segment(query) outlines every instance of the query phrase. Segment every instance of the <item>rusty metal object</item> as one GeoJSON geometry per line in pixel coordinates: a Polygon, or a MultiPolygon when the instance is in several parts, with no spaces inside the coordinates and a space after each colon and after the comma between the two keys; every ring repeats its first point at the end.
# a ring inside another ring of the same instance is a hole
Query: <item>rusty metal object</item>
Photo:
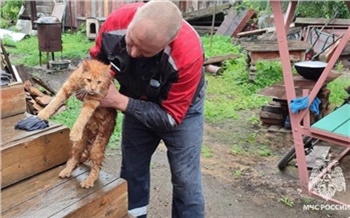
{"type": "Polygon", "coordinates": [[[41,52],[47,52],[47,68],[49,69],[49,55],[48,53],[51,52],[52,54],[52,59],[54,60],[54,52],[62,51],[62,35],[61,37],[62,30],[61,32],[62,27],[61,22],[58,21],[57,18],[51,17],[43,17],[36,21],[37,26],[38,38],[39,48],[39,52],[40,66],[41,64],[41,52]]]}

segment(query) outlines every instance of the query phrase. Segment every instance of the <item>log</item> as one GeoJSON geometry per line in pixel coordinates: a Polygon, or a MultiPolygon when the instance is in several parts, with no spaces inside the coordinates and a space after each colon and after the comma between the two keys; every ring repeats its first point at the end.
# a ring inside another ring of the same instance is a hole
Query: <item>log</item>
{"type": "Polygon", "coordinates": [[[31,85],[30,86],[26,86],[25,89],[27,91],[33,96],[36,97],[41,97],[46,95],[40,91],[40,90],[35,87],[31,85]]]}
{"type": "Polygon", "coordinates": [[[46,95],[43,96],[35,98],[35,101],[42,106],[44,106],[44,107],[50,103],[50,102],[53,98],[53,97],[46,95]]]}
{"type": "Polygon", "coordinates": [[[218,63],[228,60],[236,59],[240,57],[239,55],[233,54],[227,54],[223,55],[217,56],[206,58],[205,62],[204,60],[204,65],[210,65],[208,64],[218,63]]]}
{"type": "Polygon", "coordinates": [[[265,33],[266,33],[269,28],[263,28],[265,29],[260,29],[248,31],[241,32],[237,34],[237,37],[245,37],[255,35],[259,35],[265,33]]]}
{"type": "Polygon", "coordinates": [[[18,71],[19,76],[23,82],[28,80],[28,82],[29,80],[32,85],[35,82],[32,79],[32,78],[28,73],[25,68],[23,64],[21,64],[19,65],[16,66],[17,73],[18,71]]]}
{"type": "Polygon", "coordinates": [[[218,75],[223,73],[224,69],[221,67],[209,64],[210,65],[206,65],[205,67],[205,71],[215,75],[218,75]]]}
{"type": "Polygon", "coordinates": [[[31,102],[33,103],[33,108],[37,111],[33,111],[33,114],[36,115],[37,115],[37,112],[42,110],[44,107],[43,107],[38,103],[35,101],[31,102]]]}
{"type": "Polygon", "coordinates": [[[56,95],[56,91],[55,91],[51,88],[49,84],[45,83],[43,80],[38,77],[34,76],[32,76],[32,79],[41,86],[51,93],[51,94],[56,95]]]}

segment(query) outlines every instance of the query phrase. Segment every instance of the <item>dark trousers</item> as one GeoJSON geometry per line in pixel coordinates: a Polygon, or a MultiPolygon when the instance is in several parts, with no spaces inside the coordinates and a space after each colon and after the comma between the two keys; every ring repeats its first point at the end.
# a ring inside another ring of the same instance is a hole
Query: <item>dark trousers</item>
{"type": "Polygon", "coordinates": [[[190,108],[181,124],[172,130],[154,130],[147,128],[135,119],[125,114],[122,129],[122,158],[121,177],[127,180],[128,186],[129,213],[137,217],[147,217],[147,207],[149,203],[150,183],[150,167],[151,157],[162,139],[167,147],[167,155],[170,166],[173,189],[172,214],[172,218],[199,218],[204,217],[204,199],[202,193],[201,176],[200,159],[203,140],[203,127],[204,123],[203,116],[203,107],[204,97],[190,108]]]}

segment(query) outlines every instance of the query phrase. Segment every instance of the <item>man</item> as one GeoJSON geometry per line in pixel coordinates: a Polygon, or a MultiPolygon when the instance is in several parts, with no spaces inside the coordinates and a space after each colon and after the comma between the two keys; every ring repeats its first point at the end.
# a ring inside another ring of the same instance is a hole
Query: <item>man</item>
{"type": "Polygon", "coordinates": [[[122,129],[122,156],[121,177],[127,180],[128,186],[129,213],[136,217],[146,217],[149,202],[150,174],[150,161],[153,154],[161,140],[165,143],[172,176],[173,192],[172,217],[180,217],[197,218],[204,217],[204,201],[202,193],[200,159],[201,147],[203,140],[203,108],[205,84],[203,70],[203,52],[200,39],[192,27],[182,19],[181,13],[175,4],[169,1],[151,1],[145,4],[141,3],[128,4],[119,8],[110,15],[102,26],[94,46],[90,50],[90,56],[103,62],[111,64],[111,69],[120,85],[119,92],[112,84],[107,95],[101,102],[101,106],[116,108],[124,113],[122,129]]]}

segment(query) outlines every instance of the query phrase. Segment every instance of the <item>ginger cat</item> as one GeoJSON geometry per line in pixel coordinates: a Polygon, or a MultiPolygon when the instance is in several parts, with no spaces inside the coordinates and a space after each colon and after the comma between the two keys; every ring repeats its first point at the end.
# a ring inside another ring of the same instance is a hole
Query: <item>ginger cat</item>
{"type": "Polygon", "coordinates": [[[90,158],[92,162],[92,166],[91,171],[87,179],[80,183],[82,188],[89,188],[94,186],[94,182],[98,179],[104,156],[105,149],[112,134],[116,123],[117,111],[112,108],[108,108],[98,107],[101,99],[106,95],[109,85],[113,82],[113,78],[110,72],[110,66],[102,63],[96,60],[85,60],[78,69],[73,72],[54,98],[44,109],[39,112],[38,117],[43,120],[48,120],[67,99],[74,93],[83,96],[83,105],[80,113],[70,133],[70,138],[73,143],[71,158],[67,162],[66,167],[59,173],[59,177],[63,178],[70,177],[72,172],[79,164],[84,162],[90,158]]]}

